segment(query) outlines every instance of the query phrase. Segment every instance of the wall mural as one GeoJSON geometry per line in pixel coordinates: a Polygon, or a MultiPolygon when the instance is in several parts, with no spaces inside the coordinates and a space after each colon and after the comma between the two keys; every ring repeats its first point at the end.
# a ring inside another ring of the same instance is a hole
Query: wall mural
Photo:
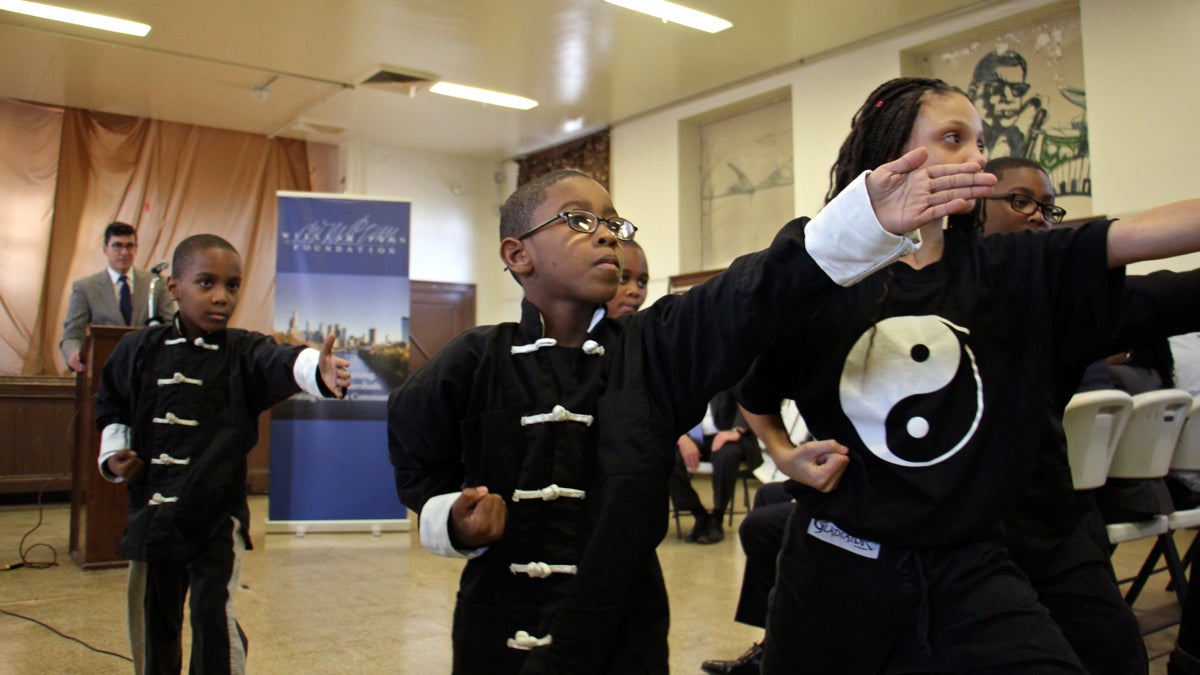
{"type": "Polygon", "coordinates": [[[1077,10],[1032,23],[1024,28],[980,35],[950,47],[925,50],[923,58],[931,76],[941,78],[967,91],[984,120],[988,157],[1020,156],[1036,160],[1048,171],[1059,198],[1080,197],[1087,201],[1073,200],[1067,207],[1072,218],[1090,214],[1091,181],[1087,128],[1087,107],[1079,16],[1077,10]]]}
{"type": "Polygon", "coordinates": [[[700,130],[701,178],[701,270],[725,268],[736,256],[765,248],[784,223],[791,219],[794,210],[792,126],[790,100],[768,105],[703,125],[700,130]]]}

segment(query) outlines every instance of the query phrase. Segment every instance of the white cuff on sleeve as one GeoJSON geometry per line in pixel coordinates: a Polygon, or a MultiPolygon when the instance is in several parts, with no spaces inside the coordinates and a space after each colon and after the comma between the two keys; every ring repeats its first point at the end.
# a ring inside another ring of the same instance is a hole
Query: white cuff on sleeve
{"type": "Polygon", "coordinates": [[[100,453],[98,458],[99,470],[103,477],[112,482],[124,482],[123,478],[114,475],[106,468],[106,461],[120,451],[130,448],[129,426],[118,423],[113,423],[106,426],[101,433],[100,453]]]}
{"type": "Polygon", "coordinates": [[[420,513],[419,532],[422,545],[432,553],[448,557],[471,559],[483,554],[488,548],[484,547],[468,551],[461,551],[452,545],[449,532],[449,522],[451,507],[461,492],[436,495],[427,501],[420,513]]]}
{"type": "Polygon", "coordinates": [[[293,367],[293,375],[298,386],[305,392],[321,399],[323,395],[317,382],[320,354],[319,350],[312,348],[305,348],[298,356],[293,367]]]}
{"type": "Polygon", "coordinates": [[[842,286],[850,286],[898,259],[915,251],[919,246],[919,236],[914,233],[907,236],[895,235],[886,231],[878,221],[871,205],[864,178],[871,172],[865,172],[859,176],[816,215],[805,227],[806,249],[820,268],[834,281],[842,286]]]}

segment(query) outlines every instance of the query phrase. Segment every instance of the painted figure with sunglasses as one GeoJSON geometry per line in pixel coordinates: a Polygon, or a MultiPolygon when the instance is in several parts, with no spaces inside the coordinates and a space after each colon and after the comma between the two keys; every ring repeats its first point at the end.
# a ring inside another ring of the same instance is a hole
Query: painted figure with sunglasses
{"type": "Polygon", "coordinates": [[[114,221],[105,228],[103,250],[108,261],[107,269],[77,280],[73,284],[59,349],[71,370],[81,373],[86,366],[80,353],[87,326],[91,324],[143,327],[156,317],[160,323],[168,323],[175,311],[175,304],[165,284],[151,284],[154,273],[133,267],[137,249],[137,232],[131,225],[114,221]],[[150,316],[150,300],[153,288],[155,317],[150,316]]]}
{"type": "Polygon", "coordinates": [[[1027,152],[1027,145],[1044,123],[1046,113],[1039,96],[1029,96],[1030,85],[1026,81],[1028,68],[1026,60],[1017,51],[989,51],[976,65],[967,94],[978,109],[984,127],[986,148],[989,156],[1024,156],[1027,152]]]}
{"type": "Polygon", "coordinates": [[[617,290],[627,242],[637,229],[618,215],[607,191],[583,172],[558,170],[520,186],[501,208],[499,253],[524,292],[520,322],[472,328],[453,340],[391,395],[388,408],[389,449],[401,501],[419,514],[421,543],[436,554],[469,559],[463,569],[453,622],[453,671],[457,673],[666,673],[669,616],[664,582],[655,551],[668,529],[667,488],[677,438],[700,420],[711,397],[735,383],[755,355],[784,324],[812,312],[818,303],[916,247],[912,239],[899,235],[989,193],[992,177],[979,177],[977,163],[921,168],[928,153],[919,150],[861,176],[852,190],[812,220],[798,219],[786,225],[766,250],[738,258],[726,272],[683,294],[664,297],[645,310],[615,319],[606,315],[605,305],[617,290]]]}

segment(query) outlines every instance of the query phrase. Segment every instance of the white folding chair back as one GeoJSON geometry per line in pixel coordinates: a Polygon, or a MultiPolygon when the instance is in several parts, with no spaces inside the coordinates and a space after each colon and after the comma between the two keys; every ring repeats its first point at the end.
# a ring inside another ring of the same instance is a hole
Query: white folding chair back
{"type": "Polygon", "coordinates": [[[1200,470],[1200,418],[1200,399],[1194,399],[1180,434],[1173,460],[1170,468],[1175,470],[1196,471],[1200,470]]]}
{"type": "Polygon", "coordinates": [[[1098,488],[1106,482],[1114,451],[1129,417],[1133,404],[1133,398],[1126,392],[1114,389],[1083,392],[1072,397],[1064,412],[1063,425],[1066,436],[1072,478],[1075,489],[1081,490],[1098,488]]]}
{"type": "Polygon", "coordinates": [[[1132,396],[1133,407],[1128,420],[1117,444],[1108,473],[1109,478],[1159,478],[1165,476],[1171,466],[1180,432],[1193,403],[1193,398],[1187,391],[1176,389],[1166,389],[1147,392],[1132,396]]]}

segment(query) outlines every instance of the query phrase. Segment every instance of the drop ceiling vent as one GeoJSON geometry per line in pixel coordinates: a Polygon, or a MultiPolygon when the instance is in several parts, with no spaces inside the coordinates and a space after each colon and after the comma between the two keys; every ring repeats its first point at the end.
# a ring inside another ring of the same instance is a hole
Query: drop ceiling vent
{"type": "Polygon", "coordinates": [[[379,70],[367,76],[360,81],[359,86],[369,87],[402,94],[413,97],[417,91],[427,88],[441,79],[439,76],[429,73],[403,69],[391,66],[382,66],[379,70]]]}

